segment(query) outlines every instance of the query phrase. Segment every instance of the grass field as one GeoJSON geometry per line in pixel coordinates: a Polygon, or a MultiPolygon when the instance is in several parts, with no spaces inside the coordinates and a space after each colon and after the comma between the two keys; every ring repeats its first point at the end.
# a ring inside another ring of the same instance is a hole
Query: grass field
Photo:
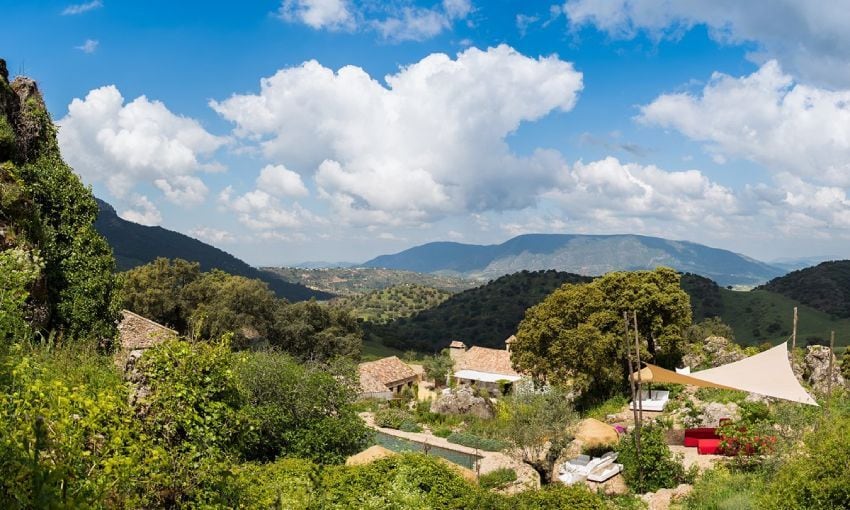
{"type": "Polygon", "coordinates": [[[362,353],[361,357],[363,361],[370,361],[389,356],[397,356],[402,357],[403,351],[398,350],[391,347],[386,346],[379,342],[375,341],[368,341],[364,340],[362,347],[362,353]]]}
{"type": "Polygon", "coordinates": [[[850,344],[850,319],[835,318],[826,313],[811,308],[779,294],[763,290],[743,291],[732,291],[721,288],[721,297],[723,304],[723,320],[734,329],[737,343],[748,345],[758,344],[767,341],[774,345],[791,336],[794,306],[798,306],[798,330],[797,341],[798,345],[806,345],[808,340],[817,338],[828,342],[831,329],[836,331],[836,346],[845,346],[850,344]]]}

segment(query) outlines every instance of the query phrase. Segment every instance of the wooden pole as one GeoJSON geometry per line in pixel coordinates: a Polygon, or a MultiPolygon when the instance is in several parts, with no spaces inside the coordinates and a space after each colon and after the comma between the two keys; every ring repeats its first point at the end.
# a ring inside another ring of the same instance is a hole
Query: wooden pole
{"type": "Polygon", "coordinates": [[[798,308],[795,306],[793,309],[793,319],[792,340],[792,344],[791,349],[794,350],[796,346],[797,327],[798,321],[798,308]]]}
{"type": "Polygon", "coordinates": [[[638,328],[637,315],[635,310],[633,312],[635,343],[638,379],[637,385],[639,416],[641,423],[643,418],[642,397],[642,377],[641,372],[640,349],[640,345],[638,328]]]}
{"type": "Polygon", "coordinates": [[[632,401],[632,406],[635,424],[634,434],[635,448],[637,461],[638,479],[642,480],[642,470],[640,452],[640,425],[638,411],[637,393],[633,376],[634,372],[631,357],[631,341],[629,331],[629,323],[628,312],[623,312],[625,327],[625,338],[626,354],[629,374],[628,377],[630,385],[632,401]]]}
{"type": "Polygon", "coordinates": [[[833,377],[834,344],[835,334],[833,329],[830,336],[830,353],[828,373],[827,392],[827,396],[828,400],[831,399],[831,392],[833,377]]]}

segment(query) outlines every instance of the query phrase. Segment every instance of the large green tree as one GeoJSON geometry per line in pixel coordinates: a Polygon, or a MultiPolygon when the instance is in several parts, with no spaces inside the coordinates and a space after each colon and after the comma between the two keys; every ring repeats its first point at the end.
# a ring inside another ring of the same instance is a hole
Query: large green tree
{"type": "Polygon", "coordinates": [[[152,262],[138,267],[124,273],[124,279],[122,291],[124,306],[137,313],[180,331],[185,331],[188,325],[187,320],[190,314],[186,309],[183,299],[183,291],[185,287],[199,278],[201,274],[199,264],[180,259],[157,258],[152,262]]]}
{"type": "Polygon", "coordinates": [[[536,306],[529,309],[517,332],[517,339],[512,348],[512,360],[517,368],[552,383],[569,384],[590,396],[599,397],[610,395],[624,381],[623,372],[625,365],[624,312],[637,312],[639,338],[646,351],[644,359],[668,366],[675,364],[681,358],[684,334],[691,321],[690,297],[679,287],[679,274],[667,267],[650,271],[622,272],[610,273],[587,284],[568,284],[561,287],[536,306]]]}
{"type": "Polygon", "coordinates": [[[325,361],[337,356],[352,357],[356,358],[360,355],[362,343],[362,332],[355,318],[346,310],[336,307],[330,307],[311,300],[279,307],[275,315],[274,330],[268,339],[273,346],[280,348],[302,360],[315,361],[325,361]]]}

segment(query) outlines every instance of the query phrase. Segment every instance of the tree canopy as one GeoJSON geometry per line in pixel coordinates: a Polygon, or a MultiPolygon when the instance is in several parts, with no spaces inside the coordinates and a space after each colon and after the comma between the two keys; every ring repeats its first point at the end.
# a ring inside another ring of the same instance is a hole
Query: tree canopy
{"type": "Polygon", "coordinates": [[[620,272],[610,273],[587,284],[566,284],[551,294],[541,303],[529,309],[520,325],[512,349],[512,360],[517,368],[553,383],[568,384],[590,395],[602,397],[609,395],[622,384],[625,361],[623,313],[635,311],[638,317],[639,339],[649,355],[643,359],[668,366],[675,364],[681,358],[684,334],[691,321],[690,297],[679,287],[679,274],[672,269],[659,268],[652,271],[620,272]]]}

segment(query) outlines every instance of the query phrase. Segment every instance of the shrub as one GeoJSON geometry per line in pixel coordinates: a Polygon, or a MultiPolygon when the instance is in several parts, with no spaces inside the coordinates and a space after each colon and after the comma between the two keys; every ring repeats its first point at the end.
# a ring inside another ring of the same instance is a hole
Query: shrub
{"type": "Polygon", "coordinates": [[[235,472],[234,489],[239,495],[239,502],[242,508],[278,508],[290,510],[306,510],[313,498],[315,487],[319,474],[319,467],[308,460],[296,459],[280,459],[274,462],[265,464],[251,463],[242,464],[236,467],[235,472]]]}
{"type": "Polygon", "coordinates": [[[506,442],[496,439],[481,437],[468,432],[452,432],[446,439],[451,443],[458,444],[472,448],[475,448],[486,451],[499,451],[509,446],[506,442]]]}
{"type": "Polygon", "coordinates": [[[315,364],[299,364],[287,354],[271,351],[265,351],[242,355],[243,361],[237,366],[236,373],[244,402],[243,413],[253,427],[252,433],[244,435],[243,455],[250,460],[269,461],[281,456],[295,456],[323,463],[341,463],[348,456],[361,450],[367,445],[370,434],[368,429],[356,413],[353,403],[356,396],[350,381],[353,377],[353,368],[345,366],[330,366],[315,364]]]}
{"type": "Polygon", "coordinates": [[[619,455],[618,460],[624,467],[623,475],[628,486],[636,492],[653,492],[661,488],[671,488],[683,483],[689,482],[693,477],[693,473],[686,473],[679,458],[674,457],[667,446],[662,428],[655,426],[643,426],[640,432],[640,476],[638,466],[638,459],[633,433],[621,440],[618,446],[619,455]]]}
{"type": "Polygon", "coordinates": [[[693,491],[685,500],[683,505],[686,510],[745,509],[756,508],[759,494],[764,490],[764,481],[760,474],[737,472],[732,472],[721,467],[717,467],[706,472],[695,481],[693,491]]]}
{"type": "Polygon", "coordinates": [[[439,426],[432,429],[432,434],[438,437],[446,438],[450,436],[453,432],[453,428],[446,426],[439,426]]]}
{"type": "Polygon", "coordinates": [[[405,432],[420,432],[424,429],[417,423],[413,421],[405,420],[407,421],[402,422],[398,429],[405,432]]]}
{"type": "Polygon", "coordinates": [[[625,408],[628,403],[627,398],[621,395],[617,395],[591,408],[584,413],[588,417],[604,421],[607,415],[621,412],[625,408]]]}
{"type": "Polygon", "coordinates": [[[539,490],[527,491],[518,494],[509,499],[509,508],[516,510],[559,510],[563,509],[580,510],[605,510],[609,508],[604,499],[583,486],[573,486],[549,485],[539,490]]]}
{"type": "Polygon", "coordinates": [[[840,414],[833,412],[826,416],[810,431],[804,437],[802,447],[783,464],[779,468],[765,492],[762,504],[767,508],[799,509],[822,508],[850,508],[850,445],[847,441],[847,431],[850,427],[850,415],[846,411],[840,414]]]}
{"type": "Polygon", "coordinates": [[[332,467],[324,471],[314,508],[331,509],[352,509],[356,508],[379,509],[409,509],[413,510],[482,508],[479,499],[480,490],[465,480],[453,469],[438,458],[417,453],[406,453],[378,460],[367,465],[350,467],[332,467]]]}
{"type": "Polygon", "coordinates": [[[489,489],[496,489],[501,488],[517,480],[517,475],[514,469],[507,468],[500,468],[489,473],[479,476],[479,484],[482,488],[489,489]]]}
{"type": "Polygon", "coordinates": [[[413,421],[412,417],[409,412],[402,409],[394,408],[386,408],[376,412],[374,416],[375,424],[381,427],[396,429],[400,429],[403,423],[413,421]]]}

